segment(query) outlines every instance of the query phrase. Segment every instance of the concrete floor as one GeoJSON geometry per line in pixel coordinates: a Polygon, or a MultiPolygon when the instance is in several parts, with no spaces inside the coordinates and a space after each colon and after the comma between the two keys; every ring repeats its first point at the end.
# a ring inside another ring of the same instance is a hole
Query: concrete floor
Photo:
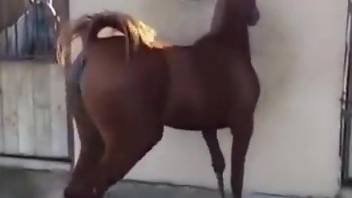
{"type": "Polygon", "coordinates": [[[352,189],[343,189],[342,191],[341,189],[340,196],[336,197],[339,198],[352,198],[352,189]]]}
{"type": "MultiPolygon", "coordinates": [[[[19,169],[0,168],[0,198],[63,198],[62,191],[69,177],[68,173],[63,171],[34,171],[19,169]]],[[[186,187],[160,184],[156,184],[128,181],[123,181],[114,186],[107,194],[106,198],[183,198],[220,198],[217,191],[206,189],[191,187],[186,187]]],[[[247,197],[250,198],[278,198],[279,196],[253,194],[247,197]]],[[[348,189],[342,191],[340,198],[352,198],[352,190],[346,190],[348,189]]],[[[231,198],[230,193],[226,197],[231,198]]]]}
{"type": "MultiPolygon", "coordinates": [[[[0,168],[0,198],[63,198],[62,193],[63,189],[69,178],[69,173],[62,171],[40,171],[0,168]]],[[[130,181],[123,181],[114,186],[107,194],[105,198],[174,198],[215,198],[219,197],[217,192],[213,190],[203,189],[199,188],[185,187],[156,184],[152,184],[130,181]]]]}

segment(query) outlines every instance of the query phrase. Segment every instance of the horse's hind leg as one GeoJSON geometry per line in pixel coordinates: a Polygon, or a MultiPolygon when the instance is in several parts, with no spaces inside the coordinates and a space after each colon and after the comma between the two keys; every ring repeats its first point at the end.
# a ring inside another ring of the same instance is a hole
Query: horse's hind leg
{"type": "Polygon", "coordinates": [[[243,181],[244,173],[244,168],[246,155],[252,134],[253,128],[253,115],[243,115],[235,117],[238,119],[231,123],[231,131],[233,135],[232,154],[231,180],[232,189],[234,198],[241,198],[242,194],[243,181]]]}
{"type": "Polygon", "coordinates": [[[203,129],[202,134],[205,140],[211,156],[212,165],[217,178],[218,186],[220,193],[222,198],[225,198],[224,185],[223,173],[225,168],[225,162],[224,157],[221,151],[217,137],[217,130],[215,129],[213,130],[204,130],[203,129]]]}
{"type": "Polygon", "coordinates": [[[69,108],[72,113],[74,117],[78,132],[81,143],[81,148],[78,160],[73,172],[71,180],[69,184],[66,188],[64,193],[66,198],[76,198],[88,185],[90,179],[89,176],[91,172],[95,170],[102,156],[104,149],[104,145],[101,137],[98,130],[91,120],[84,107],[80,95],[76,95],[76,93],[70,92],[71,90],[69,88],[68,94],[69,98],[68,103],[69,108]]]}
{"type": "Polygon", "coordinates": [[[78,194],[82,191],[89,186],[89,181],[93,178],[90,178],[91,172],[96,169],[101,158],[104,148],[101,138],[98,131],[93,124],[86,119],[79,116],[75,118],[80,139],[81,143],[81,148],[78,160],[76,165],[72,174],[72,178],[68,186],[65,190],[65,196],[76,198],[72,195],[78,194]]]}
{"type": "Polygon", "coordinates": [[[117,126],[122,122],[115,122],[110,125],[105,125],[99,129],[103,137],[105,145],[105,152],[98,169],[96,173],[96,179],[92,184],[93,193],[98,197],[102,197],[107,189],[112,185],[124,177],[132,168],[147,152],[151,150],[154,145],[161,139],[162,135],[163,127],[161,126],[150,127],[147,123],[139,122],[134,123],[139,127],[123,127],[117,126]]]}

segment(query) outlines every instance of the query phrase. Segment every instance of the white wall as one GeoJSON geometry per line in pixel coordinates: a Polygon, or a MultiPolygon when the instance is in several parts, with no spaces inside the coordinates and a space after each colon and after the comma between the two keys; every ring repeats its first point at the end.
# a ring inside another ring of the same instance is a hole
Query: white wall
{"type": "MultiPolygon", "coordinates": [[[[338,154],[339,140],[339,100],[342,84],[342,68],[344,49],[344,31],[347,0],[257,0],[262,16],[259,26],[251,29],[253,58],[262,86],[262,93],[256,114],[255,133],[251,143],[246,165],[245,188],[247,192],[261,192],[282,194],[331,196],[336,193],[339,187],[340,161],[338,154]]],[[[216,0],[103,0],[99,1],[89,0],[80,1],[74,0],[71,4],[71,15],[74,19],[82,14],[105,9],[121,10],[136,16],[157,29],[160,37],[180,44],[190,43],[209,29],[210,21],[216,0]]],[[[127,178],[152,181],[163,181],[181,184],[188,184],[215,187],[216,182],[212,172],[206,146],[199,133],[189,133],[167,128],[162,142],[130,172],[127,178]]],[[[231,136],[225,129],[220,138],[227,160],[227,187],[229,188],[229,177],[231,136]]]]}

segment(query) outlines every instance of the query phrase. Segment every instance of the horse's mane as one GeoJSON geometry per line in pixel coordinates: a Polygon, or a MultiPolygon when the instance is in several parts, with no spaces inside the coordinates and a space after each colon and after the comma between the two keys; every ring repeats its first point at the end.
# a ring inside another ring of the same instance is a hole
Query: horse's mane
{"type": "Polygon", "coordinates": [[[83,50],[90,43],[95,41],[93,40],[99,39],[97,35],[103,28],[108,27],[114,28],[124,34],[126,42],[126,52],[127,60],[130,56],[130,52],[132,51],[138,50],[141,44],[152,47],[156,37],[156,31],[152,28],[141,21],[136,19],[129,15],[119,12],[104,11],[106,12],[102,12],[90,15],[85,15],[76,20],[72,25],[68,25],[63,28],[58,38],[57,47],[57,59],[60,64],[65,64],[67,59],[69,58],[70,48],[71,43],[76,37],[81,37],[83,42],[83,50]]]}

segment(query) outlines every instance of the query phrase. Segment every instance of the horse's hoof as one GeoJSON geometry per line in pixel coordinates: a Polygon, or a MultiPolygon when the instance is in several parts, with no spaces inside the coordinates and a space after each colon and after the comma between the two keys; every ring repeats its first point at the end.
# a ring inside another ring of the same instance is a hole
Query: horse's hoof
{"type": "Polygon", "coordinates": [[[71,187],[67,187],[64,191],[64,198],[99,198],[98,196],[93,193],[92,192],[92,191],[81,189],[76,189],[71,187]]]}
{"type": "Polygon", "coordinates": [[[77,194],[74,189],[70,187],[66,187],[64,191],[64,198],[75,198],[75,197],[77,194]]]}

